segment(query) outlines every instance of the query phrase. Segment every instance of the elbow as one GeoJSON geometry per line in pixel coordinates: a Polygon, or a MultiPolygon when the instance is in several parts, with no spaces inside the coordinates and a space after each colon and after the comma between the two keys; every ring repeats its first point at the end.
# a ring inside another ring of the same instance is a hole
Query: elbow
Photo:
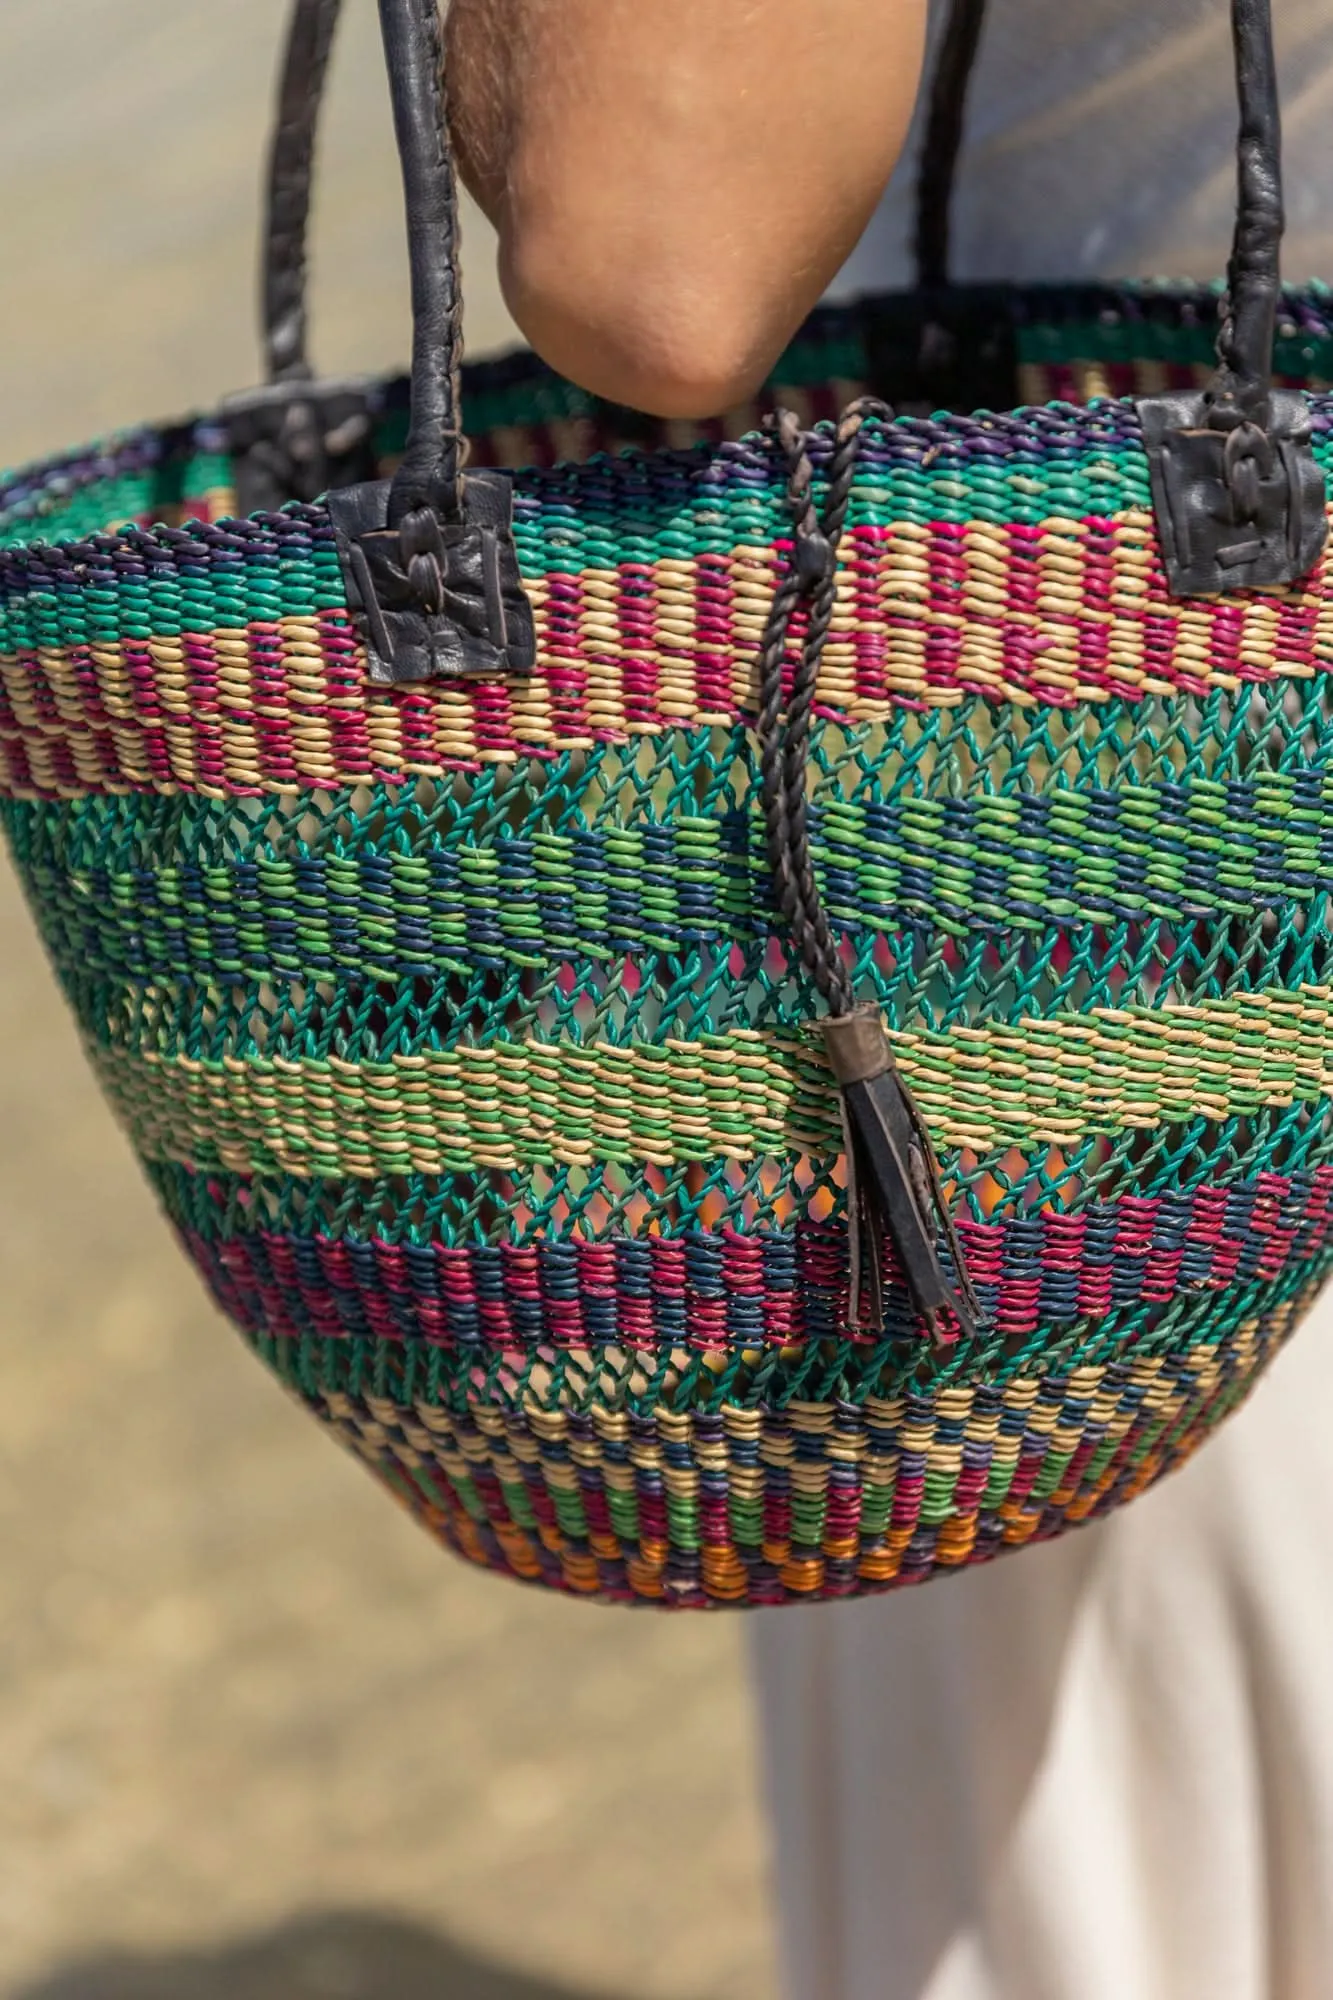
{"type": "Polygon", "coordinates": [[[500,279],[511,315],[549,365],[593,393],[665,418],[715,417],[749,401],[852,247],[888,178],[910,115],[923,31],[923,0],[773,1],[761,8],[698,0],[653,6],[608,6],[605,0],[453,0],[447,15],[450,107],[463,175],[500,233],[500,279]]]}
{"type": "Polygon", "coordinates": [[[696,246],[675,258],[658,243],[639,255],[589,258],[585,250],[558,231],[501,238],[501,279],[509,309],[526,338],[551,367],[596,395],[665,418],[710,418],[746,403],[766,378],[809,303],[785,285],[777,298],[752,274],[701,254],[696,246]]]}

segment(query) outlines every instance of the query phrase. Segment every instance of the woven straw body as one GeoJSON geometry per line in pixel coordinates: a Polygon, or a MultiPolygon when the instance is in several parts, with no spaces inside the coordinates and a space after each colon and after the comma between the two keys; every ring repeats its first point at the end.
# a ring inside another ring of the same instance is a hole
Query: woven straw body
{"type": "MultiPolygon", "coordinates": [[[[872,424],[860,453],[821,684],[811,815],[822,890],[932,1133],[986,1320],[979,1339],[932,1351],[894,1280],[884,1336],[850,1337],[837,1102],[771,907],[751,731],[758,642],[789,551],[781,466],[760,438],[567,462],[617,438],[613,417],[525,360],[470,371],[474,463],[515,463],[519,560],[538,623],[539,669],[529,682],[371,689],[322,506],[234,522],[216,430],[145,431],[10,480],[0,499],[0,812],[42,932],[96,1070],[189,1254],[256,1352],[444,1539],[477,1562],[582,1593],[696,1606],[857,1594],[973,1562],[1106,1511],[1179,1462],[1238,1401],[1309,1302],[1329,1260],[1333,990],[1326,971],[1333,808],[1323,572],[1288,591],[1182,604],[1166,595],[1133,405],[1089,398],[1192,384],[1208,372],[1213,300],[1157,290],[1116,299],[1033,296],[1015,306],[1023,391],[1071,400],[1006,416],[872,424]]],[[[778,372],[776,394],[814,421],[864,385],[866,313],[822,313],[778,372]]],[[[1277,371],[1299,387],[1333,374],[1333,325],[1322,295],[1288,294],[1277,371]]],[[[1333,462],[1333,399],[1313,396],[1316,457],[1333,462]]],[[[383,393],[383,452],[401,435],[401,392],[383,393]]]]}

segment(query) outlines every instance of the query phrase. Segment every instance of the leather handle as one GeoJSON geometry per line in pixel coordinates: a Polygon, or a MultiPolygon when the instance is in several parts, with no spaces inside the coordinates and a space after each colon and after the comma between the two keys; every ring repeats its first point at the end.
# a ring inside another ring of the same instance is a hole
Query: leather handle
{"type": "Polygon", "coordinates": [[[437,0],[378,0],[406,203],[413,325],[410,425],[404,456],[393,479],[389,505],[389,525],[398,527],[406,516],[426,508],[448,522],[462,519],[460,376],[462,349],[462,305],[458,258],[457,184],[444,95],[442,35],[437,0]]]}
{"type": "MultiPolygon", "coordinates": [[[[381,0],[380,7],[408,205],[414,313],[445,332],[441,369],[424,366],[414,341],[413,387],[422,389],[421,421],[409,446],[413,482],[436,493],[458,485],[458,306],[456,201],[447,120],[441,100],[438,12],[429,0],[381,0]],[[438,282],[431,283],[430,256],[435,255],[438,282]],[[428,236],[435,228],[441,233],[433,253],[428,236]]],[[[1231,0],[1239,108],[1237,223],[1229,272],[1229,304],[1218,352],[1231,394],[1248,405],[1269,381],[1284,221],[1281,174],[1281,132],[1270,0],[1231,0]]],[[[270,381],[307,379],[306,249],[316,126],[342,0],[295,0],[280,89],[277,126],[271,151],[263,287],[265,356],[270,381]]],[[[953,197],[968,97],[986,18],[988,0],[952,0],[934,73],[918,180],[915,247],[921,289],[936,292],[948,285],[953,197]]]]}
{"type": "Polygon", "coordinates": [[[462,328],[457,189],[444,92],[442,34],[437,0],[378,0],[405,197],[413,321],[409,425],[405,449],[392,480],[375,478],[374,391],[368,384],[314,381],[306,355],[305,254],[318,111],[341,0],[295,0],[280,89],[278,130],[271,154],[264,276],[264,328],[271,384],[229,401],[225,413],[241,511],[263,511],[293,497],[326,498],[351,613],[364,639],[368,676],[381,685],[531,673],[536,660],[536,632],[514,542],[512,481],[502,473],[463,475],[460,391],[462,328]]]}
{"type": "MultiPolygon", "coordinates": [[[[456,181],[442,83],[443,54],[437,0],[380,0],[379,9],[405,193],[414,326],[410,428],[405,453],[392,485],[389,514],[392,526],[425,506],[446,521],[461,519],[461,437],[459,379],[462,345],[456,181]]],[[[307,245],[317,124],[342,0],[295,0],[278,94],[278,117],[270,156],[262,289],[264,351],[270,383],[303,382],[312,379],[307,347],[307,245]]]]}
{"type": "Polygon", "coordinates": [[[261,278],[262,318],[261,334],[268,382],[307,381],[311,375],[307,346],[307,247],[316,133],[330,55],[343,0],[294,0],[278,95],[276,126],[269,156],[266,227],[261,278]]]}
{"type": "Polygon", "coordinates": [[[964,130],[967,100],[986,16],[987,0],[952,0],[934,71],[918,175],[915,251],[919,287],[927,291],[944,289],[949,281],[950,246],[955,178],[964,130]]]}
{"type": "Polygon", "coordinates": [[[367,482],[327,494],[351,610],[364,638],[370,677],[382,685],[532,672],[536,659],[536,631],[513,540],[513,483],[505,473],[472,474],[465,480],[460,398],[462,326],[457,187],[445,99],[441,24],[437,0],[378,0],[405,198],[413,323],[409,424],[404,454],[391,480],[367,482]]]}
{"type": "MultiPolygon", "coordinates": [[[[1169,591],[1181,599],[1280,586],[1312,573],[1326,543],[1325,482],[1314,455],[1306,397],[1273,386],[1283,216],[1279,98],[1270,0],[1230,0],[1238,111],[1236,223],[1217,345],[1218,365],[1203,390],[1141,398],[1137,406],[1148,461],[1159,544],[1169,591]]],[[[952,0],[933,84],[919,178],[916,241],[920,283],[926,310],[921,354],[954,351],[958,336],[937,323],[958,314],[947,302],[951,206],[969,85],[984,28],[985,0],[952,0]]]]}
{"type": "Polygon", "coordinates": [[[1216,396],[1232,398],[1245,414],[1261,417],[1271,384],[1276,315],[1280,289],[1280,247],[1285,225],[1282,184],[1280,111],[1270,0],[1231,0],[1239,110],[1237,223],[1228,273],[1228,300],[1218,344],[1220,369],[1214,390],[1216,396]]]}
{"type": "MultiPolygon", "coordinates": [[[[1263,397],[1271,380],[1274,325],[1280,282],[1280,245],[1284,227],[1279,102],[1270,0],[1230,0],[1239,110],[1237,222],[1229,271],[1229,303],[1219,343],[1219,388],[1245,406],[1263,397]]],[[[987,0],[952,0],[933,79],[918,181],[915,243],[920,285],[927,291],[948,285],[952,203],[970,85],[985,24],[987,0]]]]}

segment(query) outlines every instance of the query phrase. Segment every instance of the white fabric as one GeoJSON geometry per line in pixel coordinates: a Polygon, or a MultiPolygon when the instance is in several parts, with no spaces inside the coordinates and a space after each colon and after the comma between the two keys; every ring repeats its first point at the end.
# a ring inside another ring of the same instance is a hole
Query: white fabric
{"type": "Polygon", "coordinates": [[[1333,1986],[1333,1297],[1328,1295],[1247,1405],[1186,1469],[1111,1519],[965,1575],[874,1601],[750,1614],[749,1624],[776,1845],[776,1900],[791,2000],[1328,2000],[1333,1986]]]}
{"type": "MultiPolygon", "coordinates": [[[[754,1614],[749,1621],[776,1848],[778,1906],[789,2000],[1330,2000],[1333,1978],[1333,1293],[1244,1409],[1187,1470],[1109,1521],[957,1579],[865,1603],[754,1614]]],[[[1224,0],[994,0],[961,178],[958,276],[1220,275],[1229,245],[1235,120],[1224,0]]],[[[1328,0],[1275,0],[1285,87],[1290,275],[1333,274],[1333,7],[1328,0]]],[[[911,175],[900,176],[838,290],[881,288],[906,281],[911,175]]]]}

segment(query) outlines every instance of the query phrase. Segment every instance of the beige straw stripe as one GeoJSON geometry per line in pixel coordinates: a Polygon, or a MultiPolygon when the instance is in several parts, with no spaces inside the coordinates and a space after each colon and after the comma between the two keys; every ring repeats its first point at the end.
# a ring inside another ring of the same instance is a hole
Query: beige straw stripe
{"type": "MultiPolygon", "coordinates": [[[[554,1162],[578,1166],[608,1159],[659,1163],[801,1151],[825,1156],[839,1149],[836,1104],[827,1069],[809,1040],[738,1030],[659,1046],[502,1041],[375,1062],[233,1058],[212,1061],[106,1046],[92,1050],[105,1087],[142,1153],[235,1171],[362,1177],[413,1171],[429,1174],[554,1162]]],[[[893,1038],[898,1061],[940,1146],[985,1149],[1028,1140],[1069,1147],[1091,1133],[1245,1115],[1324,1097],[1333,1075],[1333,988],[1307,986],[1166,1009],[1111,1009],[893,1038]]]]}
{"type": "MultiPolygon", "coordinates": [[[[0,657],[0,797],[74,797],[92,791],[282,792],[418,775],[664,732],[730,723],[756,705],[756,662],[784,556],[756,542],[719,555],[662,557],[638,573],[631,594],[625,571],[609,566],[528,580],[540,646],[537,674],[519,681],[387,691],[366,685],[363,655],[346,614],[337,611],[203,634],[52,647],[0,657]]],[[[831,630],[820,670],[822,708],[854,723],[885,722],[900,703],[949,708],[976,696],[1029,709],[1238,689],[1247,679],[1308,678],[1333,656],[1333,624],[1317,587],[1239,599],[1230,606],[1173,603],[1162,595],[1153,524],[1147,511],[1127,510],[1108,523],[1053,516],[1030,531],[978,518],[961,527],[905,522],[845,537],[831,630]]]]}

